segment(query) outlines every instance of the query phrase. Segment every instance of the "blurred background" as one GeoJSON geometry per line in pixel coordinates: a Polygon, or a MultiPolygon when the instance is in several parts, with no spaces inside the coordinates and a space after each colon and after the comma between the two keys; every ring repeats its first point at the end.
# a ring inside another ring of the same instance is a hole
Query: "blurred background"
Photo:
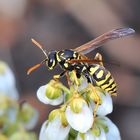
{"type": "Polygon", "coordinates": [[[117,28],[124,27],[130,27],[136,30],[136,35],[108,42],[95,51],[87,55],[88,57],[93,58],[97,51],[103,55],[104,60],[108,62],[116,62],[120,64],[120,67],[109,64],[104,66],[109,70],[110,70],[115,79],[118,84],[118,97],[113,97],[114,103],[114,112],[109,116],[120,129],[122,140],[136,140],[140,139],[140,120],[139,122],[140,114],[140,42],[140,20],[139,15],[140,11],[139,7],[140,1],[136,0],[85,0],[87,1],[79,0],[68,1],[64,0],[4,0],[0,0],[0,60],[7,62],[15,73],[17,86],[20,96],[20,100],[26,100],[40,111],[40,118],[36,130],[38,134],[41,125],[46,119],[48,114],[53,108],[49,105],[47,106],[38,101],[36,95],[36,91],[41,85],[45,84],[51,79],[54,74],[57,74],[61,71],[59,67],[52,71],[48,71],[46,66],[44,66],[33,72],[31,75],[27,76],[27,69],[44,59],[43,53],[36,47],[32,44],[30,39],[34,38],[42,44],[47,51],[53,50],[59,50],[67,48],[75,48],[85,43],[107,31],[117,28]]]}

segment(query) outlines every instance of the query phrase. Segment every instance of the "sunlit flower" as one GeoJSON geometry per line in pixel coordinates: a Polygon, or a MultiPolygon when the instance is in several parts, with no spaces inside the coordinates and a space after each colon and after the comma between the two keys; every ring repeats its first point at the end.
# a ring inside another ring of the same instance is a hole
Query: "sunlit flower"
{"type": "Polygon", "coordinates": [[[121,138],[119,130],[117,127],[109,118],[105,117],[99,117],[100,121],[101,119],[102,121],[103,122],[107,125],[108,129],[107,133],[106,134],[107,140],[121,140],[121,138]]]}
{"type": "Polygon", "coordinates": [[[1,80],[0,87],[0,94],[2,94],[7,95],[13,99],[17,99],[16,100],[18,99],[18,94],[17,90],[15,86],[15,78],[13,73],[6,63],[5,63],[1,61],[0,62],[0,82],[1,80]]]}
{"type": "MultiPolygon", "coordinates": [[[[59,96],[57,97],[52,99],[47,97],[46,92],[48,89],[48,85],[43,85],[45,86],[42,86],[38,89],[37,94],[38,99],[45,104],[56,105],[58,105],[62,103],[64,99],[63,96],[62,92],[63,93],[64,92],[58,91],[59,93],[58,92],[59,96]]],[[[51,90],[50,91],[50,92],[54,92],[55,88],[51,90]]]]}
{"type": "Polygon", "coordinates": [[[106,117],[97,117],[95,120],[94,125],[90,130],[85,133],[78,133],[77,139],[75,140],[121,140],[119,131],[118,129],[112,121],[106,117]]]}
{"type": "MultiPolygon", "coordinates": [[[[106,93],[99,91],[101,90],[97,90],[97,94],[99,95],[101,102],[99,106],[98,107],[96,114],[100,116],[106,116],[106,115],[111,113],[113,110],[113,106],[112,99],[109,93],[105,92],[106,93]]],[[[91,101],[90,104],[92,108],[92,110],[94,110],[96,103],[95,105],[94,101],[91,101]]]]}
{"type": "Polygon", "coordinates": [[[93,123],[93,116],[92,112],[85,101],[83,99],[79,98],[78,99],[76,98],[67,108],[65,114],[66,112],[66,117],[68,122],[72,128],[82,133],[84,133],[90,129],[93,123]]]}
{"type": "Polygon", "coordinates": [[[59,117],[56,117],[56,118],[49,122],[50,121],[45,121],[42,126],[39,138],[39,140],[65,140],[67,137],[70,130],[70,126],[68,124],[67,126],[63,126],[61,121],[59,117]]]}

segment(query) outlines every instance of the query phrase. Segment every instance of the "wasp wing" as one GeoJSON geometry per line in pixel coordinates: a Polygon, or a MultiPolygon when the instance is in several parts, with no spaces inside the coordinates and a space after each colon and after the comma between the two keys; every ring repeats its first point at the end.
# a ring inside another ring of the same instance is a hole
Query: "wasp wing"
{"type": "Polygon", "coordinates": [[[81,45],[81,46],[74,49],[74,51],[84,54],[86,54],[101,46],[102,44],[107,42],[107,41],[123,37],[131,35],[135,33],[135,30],[131,28],[118,28],[120,29],[115,29],[105,33],[102,35],[94,39],[89,42],[88,42],[85,44],[81,45]]]}

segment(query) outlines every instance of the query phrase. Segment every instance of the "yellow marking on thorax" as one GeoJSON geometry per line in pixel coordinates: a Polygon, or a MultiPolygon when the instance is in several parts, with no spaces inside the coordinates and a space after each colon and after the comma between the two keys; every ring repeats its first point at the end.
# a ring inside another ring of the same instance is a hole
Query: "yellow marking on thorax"
{"type": "Polygon", "coordinates": [[[76,53],[74,51],[73,56],[75,59],[76,57],[76,53]]]}
{"type": "Polygon", "coordinates": [[[61,60],[58,54],[59,53],[56,53],[56,57],[58,62],[61,62],[61,60]]]}
{"type": "Polygon", "coordinates": [[[100,70],[98,74],[97,73],[97,78],[101,78],[103,76],[104,72],[103,70],[100,70]]]}
{"type": "Polygon", "coordinates": [[[67,69],[68,67],[68,63],[64,63],[64,65],[67,69]]]}
{"type": "Polygon", "coordinates": [[[90,70],[90,75],[92,75],[96,72],[95,71],[100,67],[98,66],[94,67],[91,67],[90,70]]]}

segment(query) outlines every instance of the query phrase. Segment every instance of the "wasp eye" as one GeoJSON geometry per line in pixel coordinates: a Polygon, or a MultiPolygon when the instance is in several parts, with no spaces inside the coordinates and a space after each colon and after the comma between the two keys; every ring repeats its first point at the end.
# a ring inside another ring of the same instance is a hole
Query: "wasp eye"
{"type": "Polygon", "coordinates": [[[56,52],[52,51],[51,51],[48,56],[49,60],[48,58],[48,68],[51,70],[55,67],[57,63],[56,58],[56,52]]]}

